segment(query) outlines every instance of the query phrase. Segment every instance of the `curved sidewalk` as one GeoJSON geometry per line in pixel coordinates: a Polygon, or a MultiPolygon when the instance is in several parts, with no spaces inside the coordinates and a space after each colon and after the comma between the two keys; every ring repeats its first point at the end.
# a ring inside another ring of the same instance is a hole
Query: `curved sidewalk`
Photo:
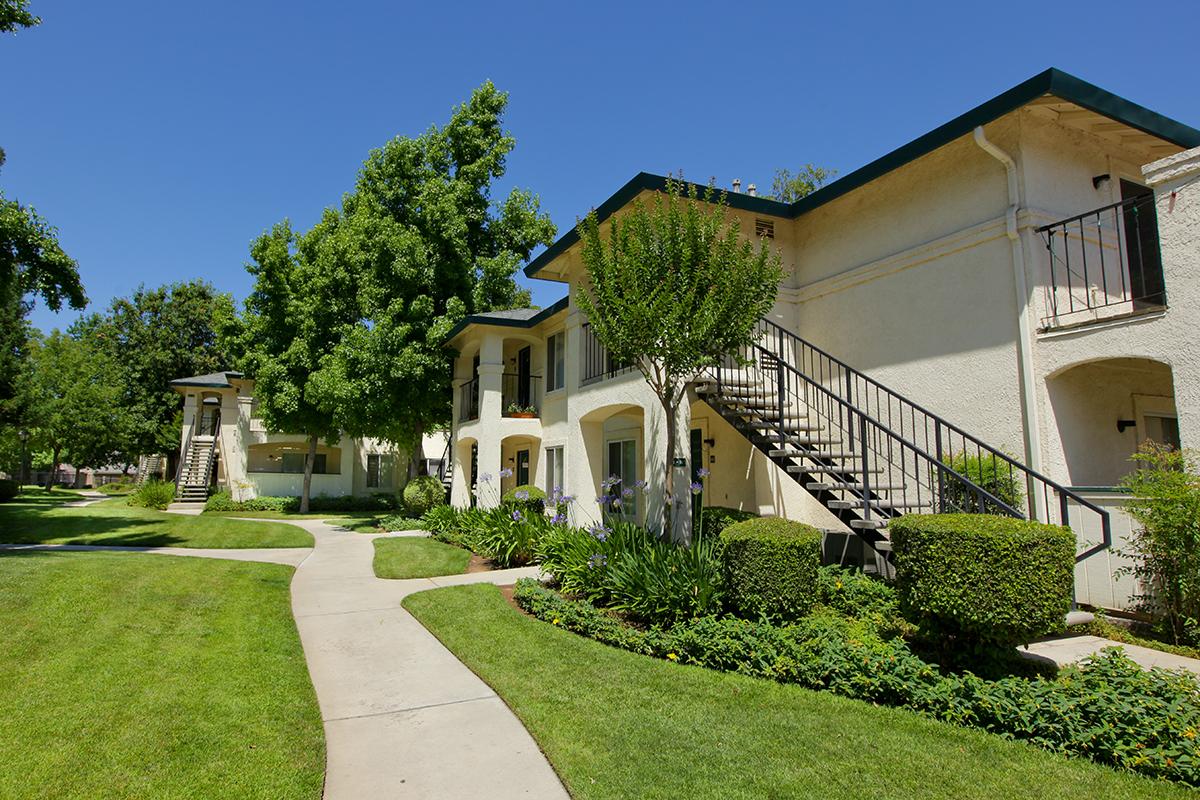
{"type": "Polygon", "coordinates": [[[372,564],[376,535],[341,532],[317,520],[294,521],[314,535],[315,549],[298,567],[291,585],[293,610],[325,726],[327,751],[326,800],[369,798],[532,798],[565,799],[569,795],[527,731],[500,698],[399,605],[405,595],[435,587],[480,582],[503,584],[538,573],[536,568],[476,573],[429,579],[389,580],[375,578],[372,564]]]}

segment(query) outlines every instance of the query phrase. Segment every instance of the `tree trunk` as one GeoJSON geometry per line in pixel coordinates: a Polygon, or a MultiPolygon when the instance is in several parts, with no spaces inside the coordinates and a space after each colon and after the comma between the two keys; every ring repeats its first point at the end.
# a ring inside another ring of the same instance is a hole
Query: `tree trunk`
{"type": "Polygon", "coordinates": [[[677,402],[674,391],[671,390],[666,398],[660,397],[666,416],[666,433],[667,439],[665,465],[664,502],[664,511],[663,530],[664,536],[673,537],[674,497],[674,465],[677,422],[677,402]]]}
{"type": "Polygon", "coordinates": [[[60,460],[61,452],[61,448],[57,447],[52,449],[52,460],[51,469],[46,481],[46,490],[50,492],[53,488],[57,474],[61,465],[60,460]]]}
{"type": "Polygon", "coordinates": [[[304,477],[300,504],[299,513],[304,514],[308,513],[311,489],[312,478],[318,441],[317,435],[310,435],[308,445],[308,451],[306,455],[304,477]]]}
{"type": "Polygon", "coordinates": [[[410,453],[407,475],[409,481],[416,477],[420,462],[423,456],[423,430],[422,426],[418,425],[415,431],[415,438],[413,446],[410,453]]]}

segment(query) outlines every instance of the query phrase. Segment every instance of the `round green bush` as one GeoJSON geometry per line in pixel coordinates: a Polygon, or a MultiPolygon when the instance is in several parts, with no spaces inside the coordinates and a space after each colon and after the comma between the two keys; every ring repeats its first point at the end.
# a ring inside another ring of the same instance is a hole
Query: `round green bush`
{"type": "Polygon", "coordinates": [[[413,478],[405,487],[403,491],[403,498],[404,504],[410,514],[415,517],[420,517],[434,507],[445,502],[445,488],[435,476],[425,475],[413,478]]]}
{"type": "Polygon", "coordinates": [[[528,485],[521,485],[513,488],[503,494],[502,503],[508,506],[515,506],[536,513],[543,513],[545,507],[546,493],[536,486],[528,485]]]}
{"type": "Polygon", "coordinates": [[[920,625],[924,633],[943,640],[952,639],[1005,649],[1063,629],[1072,599],[1075,546],[1075,538],[1070,529],[1008,517],[974,514],[906,515],[892,522],[889,528],[894,555],[898,594],[904,616],[920,625]]]}
{"type": "Polygon", "coordinates": [[[0,479],[0,502],[9,501],[16,498],[19,493],[20,489],[19,481],[7,479],[0,479]]]}
{"type": "Polygon", "coordinates": [[[811,526],[778,518],[755,518],[731,525],[723,530],[720,535],[727,604],[734,613],[747,618],[796,619],[808,613],[818,599],[818,573],[821,563],[821,533],[811,526]]]}

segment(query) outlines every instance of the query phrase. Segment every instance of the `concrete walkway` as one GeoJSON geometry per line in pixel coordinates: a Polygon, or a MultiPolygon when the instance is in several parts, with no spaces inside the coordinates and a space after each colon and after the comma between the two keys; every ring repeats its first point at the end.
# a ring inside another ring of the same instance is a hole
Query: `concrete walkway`
{"type": "Polygon", "coordinates": [[[1158,667],[1175,670],[1188,670],[1200,676],[1200,660],[1167,653],[1162,651],[1135,645],[1121,643],[1101,637],[1088,635],[1077,635],[1049,639],[1034,643],[1020,651],[1028,657],[1049,659],[1059,666],[1076,663],[1088,657],[1099,654],[1106,647],[1120,647],[1131,660],[1145,668],[1158,667]]]}
{"type": "Polygon", "coordinates": [[[316,549],[298,568],[292,583],[292,604],[324,722],[327,747],[325,798],[565,798],[569,797],[537,745],[503,701],[398,604],[404,596],[434,587],[483,582],[505,584],[537,573],[536,568],[466,574],[433,579],[385,580],[376,578],[371,567],[377,535],[341,532],[319,520],[294,521],[314,535],[316,549]]]}

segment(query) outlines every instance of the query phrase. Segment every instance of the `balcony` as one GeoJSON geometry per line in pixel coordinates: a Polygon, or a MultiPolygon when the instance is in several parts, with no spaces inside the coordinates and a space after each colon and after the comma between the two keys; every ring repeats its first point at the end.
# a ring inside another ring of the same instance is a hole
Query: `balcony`
{"type": "Polygon", "coordinates": [[[589,324],[583,324],[582,329],[582,348],[581,385],[584,386],[614,377],[635,369],[634,365],[621,363],[610,357],[605,347],[592,332],[589,324]]]}
{"type": "Polygon", "coordinates": [[[516,373],[503,373],[502,378],[501,405],[503,417],[536,418],[540,416],[541,389],[541,377],[516,373]]]}
{"type": "Polygon", "coordinates": [[[1037,229],[1045,242],[1049,260],[1045,288],[1045,309],[1041,324],[1042,330],[1060,329],[1160,310],[1167,307],[1154,198],[1150,193],[1120,201],[1037,229]]]}
{"type": "Polygon", "coordinates": [[[459,422],[469,422],[479,418],[479,379],[476,377],[459,387],[459,422]]]}

